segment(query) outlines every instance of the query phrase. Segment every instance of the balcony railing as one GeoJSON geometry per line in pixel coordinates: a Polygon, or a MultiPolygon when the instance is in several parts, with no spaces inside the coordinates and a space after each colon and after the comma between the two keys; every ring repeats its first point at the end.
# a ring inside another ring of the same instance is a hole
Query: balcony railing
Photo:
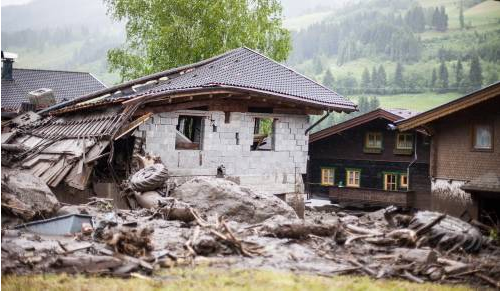
{"type": "Polygon", "coordinates": [[[355,203],[360,203],[375,206],[381,206],[394,205],[402,207],[409,207],[411,204],[413,195],[413,191],[390,191],[379,189],[364,188],[342,187],[333,186],[329,188],[329,196],[331,200],[340,202],[341,203],[346,203],[350,202],[355,203]]]}

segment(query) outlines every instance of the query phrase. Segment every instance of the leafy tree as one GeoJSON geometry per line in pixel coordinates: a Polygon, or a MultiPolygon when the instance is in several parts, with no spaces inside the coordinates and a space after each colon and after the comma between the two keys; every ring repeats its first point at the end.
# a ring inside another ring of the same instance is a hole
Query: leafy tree
{"type": "Polygon", "coordinates": [[[255,49],[278,61],[285,61],[291,48],[290,35],[288,31],[282,27],[281,6],[278,0],[224,0],[202,1],[168,0],[104,0],[110,14],[118,21],[126,21],[127,40],[123,47],[108,50],[108,61],[110,65],[110,70],[119,72],[122,79],[129,79],[174,67],[198,61],[225,52],[230,49],[245,46],[255,49]]]}
{"type": "Polygon", "coordinates": [[[449,77],[447,67],[445,62],[443,61],[442,61],[439,67],[438,80],[438,85],[437,83],[440,92],[444,92],[448,90],[449,82],[449,77]]]}
{"type": "Polygon", "coordinates": [[[327,69],[327,70],[323,78],[323,85],[331,89],[333,89],[335,80],[334,79],[332,72],[331,73],[330,69],[327,69]]]}
{"type": "Polygon", "coordinates": [[[481,88],[483,80],[482,71],[478,56],[474,55],[471,60],[471,62],[469,74],[470,90],[475,90],[481,88]]]}
{"type": "Polygon", "coordinates": [[[363,72],[362,75],[361,85],[363,92],[368,92],[371,85],[370,74],[367,68],[365,67],[363,72]]]}
{"type": "Polygon", "coordinates": [[[401,90],[404,88],[403,67],[402,64],[398,62],[395,70],[394,81],[394,85],[397,87],[401,90]]]}

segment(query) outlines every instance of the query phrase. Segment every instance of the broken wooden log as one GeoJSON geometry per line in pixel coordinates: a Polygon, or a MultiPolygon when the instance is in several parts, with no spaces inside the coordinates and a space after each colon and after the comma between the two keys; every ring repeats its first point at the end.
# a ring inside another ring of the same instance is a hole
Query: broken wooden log
{"type": "Polygon", "coordinates": [[[56,268],[60,271],[71,273],[81,273],[85,272],[89,273],[96,272],[100,272],[113,269],[119,267],[123,264],[123,261],[118,258],[110,256],[86,255],[81,256],[61,256],[56,259],[52,266],[56,268]]]}
{"type": "Polygon", "coordinates": [[[273,236],[280,238],[286,238],[299,239],[308,237],[308,235],[313,235],[323,237],[329,237],[335,235],[339,230],[339,226],[338,222],[330,222],[319,224],[308,221],[300,220],[295,220],[271,221],[266,221],[260,228],[264,235],[273,236]]]}

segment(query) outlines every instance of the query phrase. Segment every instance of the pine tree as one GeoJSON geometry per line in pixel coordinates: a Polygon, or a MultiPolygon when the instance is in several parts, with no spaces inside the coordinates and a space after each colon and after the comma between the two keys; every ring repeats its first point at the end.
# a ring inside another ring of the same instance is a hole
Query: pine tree
{"type": "Polygon", "coordinates": [[[323,70],[323,65],[321,60],[322,59],[317,56],[313,59],[313,69],[316,74],[318,74],[322,72],[323,70]]]}
{"type": "Polygon", "coordinates": [[[475,90],[481,88],[483,80],[482,71],[478,56],[476,55],[472,58],[471,62],[469,74],[469,78],[471,89],[471,90],[475,90]]]}
{"type": "Polygon", "coordinates": [[[440,11],[440,30],[442,31],[446,31],[448,27],[448,17],[446,13],[445,8],[444,6],[441,6],[440,11]]]}
{"type": "Polygon", "coordinates": [[[437,76],[435,68],[433,68],[431,79],[430,85],[431,83],[431,87],[434,91],[434,89],[436,85],[437,80],[437,76]]]}
{"type": "Polygon", "coordinates": [[[435,7],[434,11],[432,15],[432,19],[431,23],[433,28],[437,30],[439,30],[440,24],[440,15],[438,7],[435,7]]]}
{"type": "Polygon", "coordinates": [[[439,68],[438,83],[438,85],[440,92],[446,92],[448,89],[449,83],[449,79],[447,67],[445,62],[443,61],[442,61],[439,68]]]}
{"type": "Polygon", "coordinates": [[[378,98],[374,96],[374,97],[371,98],[369,102],[369,110],[371,111],[376,109],[380,107],[380,102],[378,98]]]}
{"type": "Polygon", "coordinates": [[[363,72],[362,74],[362,78],[361,83],[362,91],[366,93],[367,92],[368,92],[371,85],[370,78],[370,74],[367,68],[365,67],[363,72]]]}
{"type": "Polygon", "coordinates": [[[331,69],[327,69],[327,70],[323,78],[323,85],[330,89],[333,89],[335,80],[334,79],[333,75],[330,70],[331,69]]]}
{"type": "Polygon", "coordinates": [[[455,72],[455,81],[456,81],[455,85],[458,89],[460,87],[463,79],[463,68],[460,58],[457,62],[455,72]]]}
{"type": "Polygon", "coordinates": [[[459,21],[461,30],[463,30],[465,27],[465,23],[463,11],[463,0],[460,3],[459,17],[459,21]]]}
{"type": "Polygon", "coordinates": [[[360,96],[358,100],[358,106],[359,114],[363,114],[368,112],[369,110],[369,104],[368,99],[364,96],[360,96]]]}
{"type": "Polygon", "coordinates": [[[376,69],[375,66],[372,68],[371,81],[371,87],[373,92],[377,91],[380,86],[379,80],[378,78],[378,74],[376,69]]]}
{"type": "Polygon", "coordinates": [[[399,90],[403,90],[404,86],[403,69],[403,68],[402,64],[398,62],[395,71],[394,80],[394,84],[399,90]]]}
{"type": "Polygon", "coordinates": [[[384,65],[380,65],[378,70],[377,77],[379,85],[381,90],[378,92],[383,93],[385,92],[385,88],[387,84],[387,78],[385,68],[382,66],[384,65]]]}

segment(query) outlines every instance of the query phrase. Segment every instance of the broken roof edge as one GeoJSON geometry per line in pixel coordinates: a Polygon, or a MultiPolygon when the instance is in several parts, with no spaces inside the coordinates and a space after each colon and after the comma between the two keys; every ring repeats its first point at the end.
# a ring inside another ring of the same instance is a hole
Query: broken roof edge
{"type": "Polygon", "coordinates": [[[322,139],[338,133],[345,130],[361,125],[379,118],[383,118],[388,120],[394,122],[403,117],[390,112],[382,108],[378,108],[372,111],[350,119],[335,125],[329,127],[314,133],[310,134],[309,139],[309,143],[311,143],[322,139]]]}
{"type": "Polygon", "coordinates": [[[224,53],[193,63],[169,69],[148,75],[125,82],[97,91],[81,96],[69,101],[60,103],[48,108],[42,110],[37,113],[43,115],[55,110],[60,109],[60,108],[73,105],[79,103],[104,95],[113,93],[133,86],[133,85],[145,83],[149,81],[158,79],[167,75],[171,75],[181,71],[189,69],[195,67],[201,66],[219,59],[241,48],[237,48],[228,51],[224,53]]]}
{"type": "MultiPolygon", "coordinates": [[[[332,111],[349,113],[357,111],[356,105],[352,106],[335,103],[326,103],[278,93],[251,88],[222,85],[216,85],[208,87],[202,87],[174,90],[140,94],[132,99],[139,101],[146,99],[147,100],[141,102],[145,104],[149,102],[147,99],[158,98],[162,97],[167,98],[172,95],[183,94],[184,97],[202,91],[206,91],[208,94],[213,91],[227,90],[236,93],[257,94],[269,96],[276,98],[282,98],[301,105],[314,107],[332,111]]],[[[49,112],[50,115],[56,115],[93,108],[105,106],[110,104],[121,103],[127,104],[133,102],[132,100],[125,97],[121,97],[113,100],[105,100],[97,103],[78,105],[78,104],[69,106],[49,112]]]]}
{"type": "Polygon", "coordinates": [[[463,96],[441,105],[406,119],[402,119],[395,122],[398,129],[404,131],[418,127],[457,112],[485,101],[500,95],[500,81],[467,94],[463,96]]]}

